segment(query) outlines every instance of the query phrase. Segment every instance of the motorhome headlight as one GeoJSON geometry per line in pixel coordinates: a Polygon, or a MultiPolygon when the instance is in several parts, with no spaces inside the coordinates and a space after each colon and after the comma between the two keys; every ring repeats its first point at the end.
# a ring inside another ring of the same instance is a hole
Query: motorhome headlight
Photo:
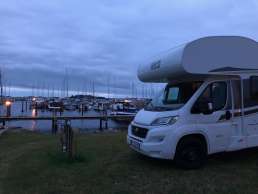
{"type": "Polygon", "coordinates": [[[175,123],[177,122],[175,121],[177,121],[179,117],[177,116],[172,116],[168,117],[164,117],[158,118],[153,121],[151,125],[154,126],[167,125],[171,125],[175,123]]]}

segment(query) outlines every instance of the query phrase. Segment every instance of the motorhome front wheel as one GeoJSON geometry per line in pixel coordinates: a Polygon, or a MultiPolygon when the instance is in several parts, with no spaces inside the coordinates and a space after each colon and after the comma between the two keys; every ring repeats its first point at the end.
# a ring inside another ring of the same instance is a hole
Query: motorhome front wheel
{"type": "Polygon", "coordinates": [[[202,167],[206,162],[207,156],[207,151],[205,143],[204,143],[197,138],[193,138],[189,137],[191,138],[187,138],[180,141],[177,147],[175,158],[175,163],[180,167],[188,169],[194,169],[202,167]]]}

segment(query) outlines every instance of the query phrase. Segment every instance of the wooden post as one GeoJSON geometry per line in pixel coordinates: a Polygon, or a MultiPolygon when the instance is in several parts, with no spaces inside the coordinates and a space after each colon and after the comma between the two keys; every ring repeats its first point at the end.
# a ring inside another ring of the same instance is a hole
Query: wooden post
{"type": "Polygon", "coordinates": [[[35,104],[35,116],[39,115],[38,114],[38,110],[37,101],[35,104]]]}
{"type": "Polygon", "coordinates": [[[105,124],[105,129],[108,129],[108,121],[106,117],[105,124]]]}
{"type": "Polygon", "coordinates": [[[108,123],[107,110],[105,113],[105,129],[108,129],[108,123]]]}
{"type": "Polygon", "coordinates": [[[56,134],[58,129],[57,120],[54,116],[52,119],[52,134],[56,134]]]}
{"type": "Polygon", "coordinates": [[[102,123],[102,118],[100,118],[100,128],[98,129],[103,130],[102,123]]]}
{"type": "Polygon", "coordinates": [[[81,104],[81,116],[85,115],[84,114],[84,106],[85,105],[81,104]]]}
{"type": "Polygon", "coordinates": [[[22,99],[22,109],[21,111],[23,114],[24,110],[24,101],[22,99]]]}
{"type": "Polygon", "coordinates": [[[28,110],[28,103],[26,99],[25,104],[25,109],[27,113],[28,110]]]}
{"type": "Polygon", "coordinates": [[[11,116],[11,105],[6,107],[8,108],[7,109],[6,116],[9,117],[11,116]]]}
{"type": "Polygon", "coordinates": [[[55,115],[53,111],[52,116],[52,134],[54,134],[55,122],[55,115]]]}

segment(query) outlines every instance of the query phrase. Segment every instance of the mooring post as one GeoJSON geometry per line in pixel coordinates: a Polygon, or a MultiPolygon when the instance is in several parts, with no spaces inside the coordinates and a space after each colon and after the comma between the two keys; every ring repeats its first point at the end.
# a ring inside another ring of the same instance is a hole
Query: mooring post
{"type": "Polygon", "coordinates": [[[105,129],[108,129],[108,123],[107,110],[105,113],[105,129]]]}
{"type": "Polygon", "coordinates": [[[11,117],[11,105],[9,105],[5,108],[7,108],[6,116],[9,117],[11,117]]]}
{"type": "Polygon", "coordinates": [[[85,105],[81,104],[81,116],[85,115],[84,114],[84,106],[85,105]]]}
{"type": "Polygon", "coordinates": [[[105,124],[105,129],[108,129],[108,122],[106,117],[105,124]]]}
{"type": "Polygon", "coordinates": [[[38,106],[36,101],[35,106],[35,116],[39,115],[38,114],[38,106]]]}
{"type": "Polygon", "coordinates": [[[56,119],[52,118],[52,134],[54,134],[55,126],[55,120],[56,119]]]}
{"type": "Polygon", "coordinates": [[[26,99],[25,104],[25,109],[27,113],[28,110],[28,103],[26,99]]]}
{"type": "Polygon", "coordinates": [[[100,130],[103,130],[102,123],[102,118],[100,118],[100,130]]]}
{"type": "Polygon", "coordinates": [[[22,108],[21,112],[23,113],[24,111],[24,101],[22,99],[22,107],[20,108],[22,108]]]}
{"type": "Polygon", "coordinates": [[[56,134],[56,133],[58,129],[56,116],[56,112],[54,110],[52,120],[52,134],[56,134]]]}

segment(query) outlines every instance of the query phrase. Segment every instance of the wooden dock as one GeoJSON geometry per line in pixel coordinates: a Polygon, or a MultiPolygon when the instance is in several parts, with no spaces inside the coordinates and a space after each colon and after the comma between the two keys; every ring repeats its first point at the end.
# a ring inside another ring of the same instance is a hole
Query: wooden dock
{"type": "Polygon", "coordinates": [[[129,120],[134,118],[133,116],[125,115],[118,115],[120,116],[114,115],[97,115],[95,116],[39,116],[35,117],[31,116],[20,116],[4,117],[0,117],[0,121],[16,121],[33,120],[54,120],[52,119],[59,120],[97,120],[102,119],[100,120],[111,119],[127,119],[129,120]]]}
{"type": "Polygon", "coordinates": [[[103,128],[103,121],[106,129],[108,128],[108,120],[113,119],[122,120],[126,120],[130,121],[133,120],[134,116],[122,115],[116,116],[118,115],[99,115],[93,116],[95,115],[91,116],[39,116],[35,117],[31,116],[18,116],[4,117],[0,117],[0,122],[3,123],[4,126],[6,122],[11,121],[35,121],[48,121],[48,120],[52,122],[52,131],[56,131],[57,129],[57,121],[66,121],[64,122],[75,120],[99,120],[99,129],[102,130],[103,128]]]}

